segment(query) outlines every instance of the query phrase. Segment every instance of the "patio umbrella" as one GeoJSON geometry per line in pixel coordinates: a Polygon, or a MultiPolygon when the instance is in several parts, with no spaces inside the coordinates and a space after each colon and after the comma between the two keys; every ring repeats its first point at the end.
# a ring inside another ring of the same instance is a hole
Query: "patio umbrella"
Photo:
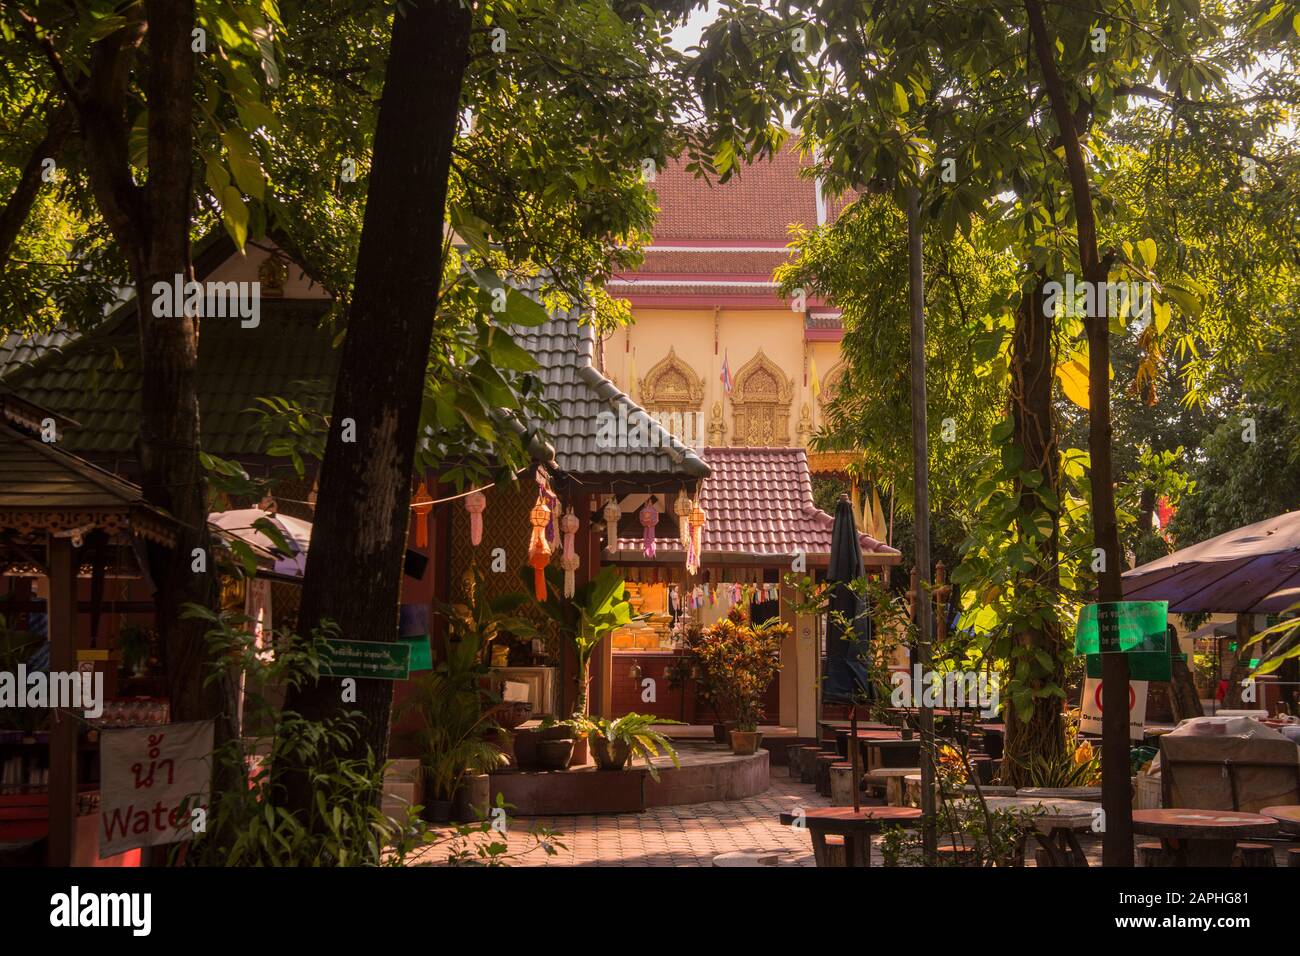
{"type": "Polygon", "coordinates": [[[869,621],[863,602],[847,584],[864,576],[865,570],[859,536],[854,523],[852,504],[846,494],[839,499],[835,511],[827,579],[831,587],[828,609],[827,642],[827,663],[824,687],[824,699],[848,702],[860,698],[863,693],[870,693],[870,681],[860,656],[866,649],[866,643],[869,639],[869,621]],[[844,619],[852,623],[847,629],[843,624],[844,619]]]}
{"type": "Polygon", "coordinates": [[[303,578],[313,525],[305,520],[254,508],[213,513],[209,515],[209,522],[257,547],[275,555],[274,572],[288,577],[303,578]],[[254,527],[254,523],[263,518],[269,520],[279,531],[292,552],[287,554],[268,536],[254,527]]]}
{"type": "Polygon", "coordinates": [[[835,510],[827,579],[831,589],[828,605],[827,648],[827,668],[823,686],[823,698],[850,703],[850,734],[848,744],[851,773],[854,812],[860,809],[856,704],[860,693],[869,693],[870,681],[859,656],[866,648],[869,621],[862,601],[847,583],[862,577],[865,573],[859,536],[855,525],[852,503],[847,495],[841,495],[835,510]]]}
{"type": "Polygon", "coordinates": [[[1279,613],[1300,600],[1300,511],[1287,513],[1236,529],[1178,551],[1123,573],[1126,600],[1168,600],[1170,613],[1226,612],[1241,614],[1279,613]]]}

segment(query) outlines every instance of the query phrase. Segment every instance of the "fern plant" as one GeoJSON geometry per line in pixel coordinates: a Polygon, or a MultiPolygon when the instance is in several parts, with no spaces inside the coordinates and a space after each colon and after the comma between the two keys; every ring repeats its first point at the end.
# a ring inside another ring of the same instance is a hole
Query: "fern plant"
{"type": "Polygon", "coordinates": [[[589,718],[583,721],[583,729],[590,739],[601,737],[612,746],[620,745],[627,747],[633,763],[638,756],[643,758],[650,775],[657,783],[660,778],[651,758],[664,754],[671,759],[675,767],[680,767],[680,762],[674,747],[666,736],[653,729],[654,725],[677,724],[681,722],[649,715],[629,713],[613,720],[601,717],[589,718]]]}

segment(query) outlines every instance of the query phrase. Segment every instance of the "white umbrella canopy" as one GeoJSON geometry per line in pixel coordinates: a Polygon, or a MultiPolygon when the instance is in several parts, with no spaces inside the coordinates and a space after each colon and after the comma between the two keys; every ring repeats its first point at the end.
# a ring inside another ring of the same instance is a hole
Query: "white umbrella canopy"
{"type": "Polygon", "coordinates": [[[1175,552],[1123,573],[1125,596],[1127,600],[1168,600],[1170,613],[1226,612],[1242,614],[1280,612],[1300,601],[1300,511],[1290,512],[1242,527],[1175,552]]]}
{"type": "Polygon", "coordinates": [[[312,531],[312,524],[305,520],[254,508],[211,513],[208,520],[218,527],[258,548],[269,551],[276,556],[274,567],[275,573],[290,577],[303,578],[312,531]],[[257,528],[254,524],[261,519],[267,519],[275,526],[291,549],[291,553],[286,554],[277,542],[257,528]]]}

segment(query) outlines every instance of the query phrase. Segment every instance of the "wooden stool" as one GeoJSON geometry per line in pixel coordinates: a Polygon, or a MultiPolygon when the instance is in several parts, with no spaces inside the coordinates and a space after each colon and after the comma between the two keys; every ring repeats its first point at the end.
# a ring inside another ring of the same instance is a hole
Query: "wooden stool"
{"type": "Polygon", "coordinates": [[[879,767],[867,773],[865,779],[868,786],[874,786],[883,788],[885,792],[886,804],[890,806],[904,806],[904,779],[907,775],[920,773],[919,768],[885,767],[879,767]]]}
{"type": "Polygon", "coordinates": [[[1138,859],[1138,865],[1145,867],[1169,867],[1175,865],[1163,845],[1158,842],[1145,842],[1137,845],[1138,859]]]}
{"type": "Polygon", "coordinates": [[[806,745],[796,748],[799,752],[798,766],[800,783],[810,784],[814,783],[815,758],[823,752],[818,745],[806,745]]]}
{"type": "Polygon", "coordinates": [[[973,864],[977,861],[974,847],[961,844],[940,844],[936,849],[938,866],[960,866],[973,864]]]}
{"type": "Polygon", "coordinates": [[[852,764],[846,761],[833,763],[829,768],[831,796],[832,805],[841,806],[851,806],[853,802],[854,791],[855,787],[860,788],[860,770],[858,780],[854,780],[852,764]]]}
{"type": "Polygon", "coordinates": [[[828,865],[832,867],[847,867],[847,862],[845,845],[843,836],[832,834],[828,834],[825,838],[828,865]]]}
{"type": "Polygon", "coordinates": [[[831,797],[830,768],[834,763],[843,762],[837,753],[821,753],[815,759],[814,782],[817,793],[827,797],[831,797]]]}
{"type": "Polygon", "coordinates": [[[1247,868],[1274,867],[1276,863],[1272,846],[1264,843],[1243,842],[1237,844],[1232,865],[1247,868]]]}

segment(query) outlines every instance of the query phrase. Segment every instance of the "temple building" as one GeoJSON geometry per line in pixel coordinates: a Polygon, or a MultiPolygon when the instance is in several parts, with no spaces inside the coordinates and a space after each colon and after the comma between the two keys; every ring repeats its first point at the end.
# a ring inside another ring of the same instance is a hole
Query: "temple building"
{"type": "MultiPolygon", "coordinates": [[[[651,184],[661,209],[640,269],[615,275],[608,291],[630,302],[635,323],[608,334],[602,343],[603,372],[678,436],[693,447],[806,447],[822,420],[840,374],[842,327],[839,309],[813,296],[780,296],[772,271],[794,255],[789,246],[793,227],[815,228],[833,220],[844,205],[823,195],[819,181],[808,177],[793,139],[772,160],[755,163],[721,186],[693,177],[680,161],[659,172],[651,184]]],[[[809,464],[819,471],[816,455],[809,464]]]]}

